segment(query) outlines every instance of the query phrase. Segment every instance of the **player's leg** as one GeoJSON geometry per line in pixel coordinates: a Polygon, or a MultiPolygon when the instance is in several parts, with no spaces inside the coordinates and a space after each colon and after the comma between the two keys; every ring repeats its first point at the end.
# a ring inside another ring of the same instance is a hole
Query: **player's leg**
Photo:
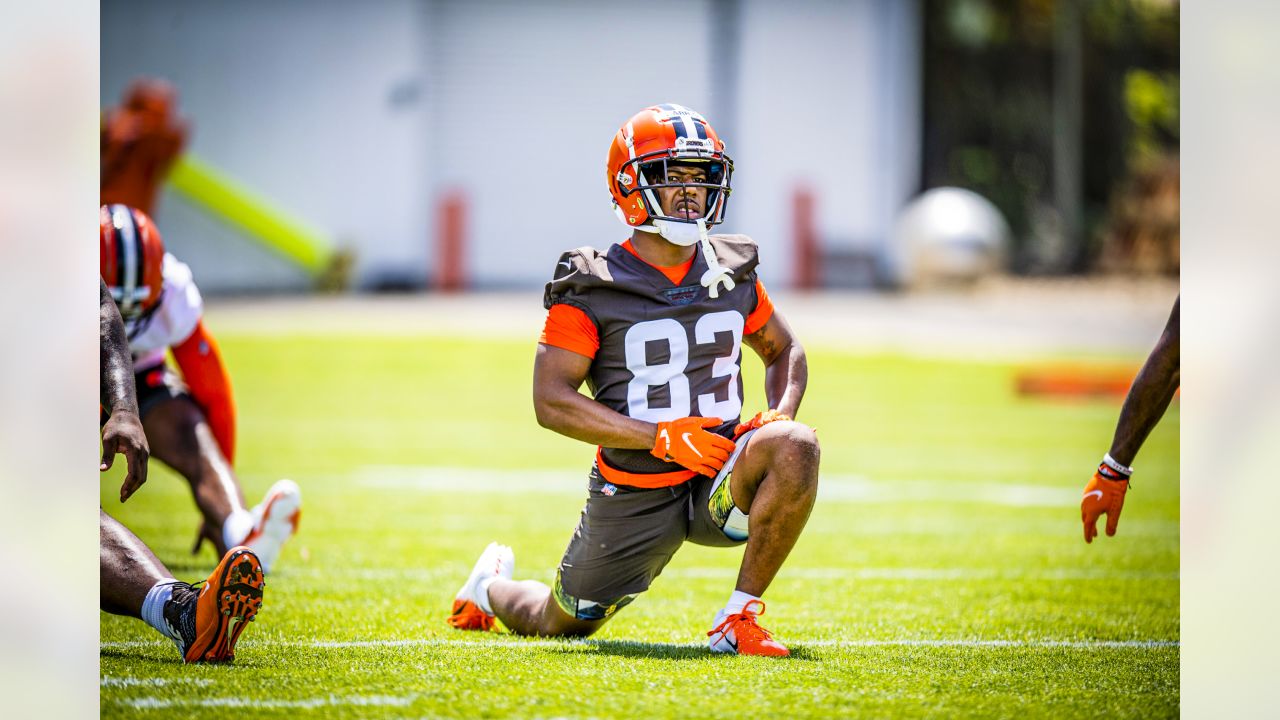
{"type": "Polygon", "coordinates": [[[514,556],[509,547],[491,543],[456,597],[449,623],[459,629],[489,630],[497,617],[513,632],[524,635],[585,637],[597,631],[612,615],[648,588],[683,542],[688,532],[688,487],[641,490],[610,486],[594,470],[589,485],[589,496],[578,526],[558,568],[554,588],[533,580],[514,581],[514,556]]]}
{"type": "Polygon", "coordinates": [[[790,652],[756,621],[764,612],[762,596],[794,545],[807,520],[816,497],[819,450],[815,433],[806,426],[792,422],[774,422],[743,436],[726,466],[714,481],[695,479],[690,540],[700,544],[719,546],[747,543],[735,588],[724,608],[715,615],[712,632],[708,633],[712,651],[759,655],[786,656],[790,652]]]}
{"type": "Polygon", "coordinates": [[[143,413],[143,422],[152,456],[167,464],[189,482],[196,505],[204,519],[206,527],[216,531],[209,534],[220,554],[248,534],[252,526],[252,520],[245,506],[243,494],[232,470],[223,456],[199,406],[188,395],[180,394],[156,402],[143,413]],[[233,518],[231,525],[243,526],[226,528],[231,532],[222,532],[229,518],[233,518]]]}
{"type": "Polygon", "coordinates": [[[488,587],[488,597],[494,612],[504,625],[519,635],[542,636],[586,637],[592,635],[609,620],[610,614],[594,620],[581,620],[570,615],[553,599],[553,589],[540,582],[532,580],[519,581],[498,579],[488,587]]]}
{"type": "Polygon", "coordinates": [[[167,369],[160,379],[139,380],[139,387],[146,386],[145,399],[140,399],[144,426],[153,455],[168,465],[189,481],[196,504],[204,519],[200,536],[212,541],[219,554],[224,554],[231,547],[243,544],[254,550],[266,570],[270,571],[284,544],[297,530],[301,504],[301,492],[292,480],[280,480],[271,487],[263,501],[250,510],[246,510],[242,491],[234,473],[221,451],[203,412],[167,369]]]}
{"type": "Polygon", "coordinates": [[[817,496],[820,449],[815,431],[799,422],[781,421],[764,425],[751,436],[736,463],[729,481],[734,505],[749,516],[750,531],[735,590],[757,597],[761,596],[769,586],[797,541],[807,521],[817,496]]]}
{"type": "Polygon", "coordinates": [[[102,610],[114,614],[141,618],[143,607],[149,591],[157,585],[167,582],[176,582],[165,566],[140,539],[120,523],[100,509],[100,606],[102,610]]]}
{"type": "Polygon", "coordinates": [[[512,579],[514,571],[514,554],[510,547],[491,542],[482,554],[469,577],[456,596],[449,624],[458,629],[487,631],[493,628],[496,619],[501,619],[506,627],[519,635],[562,636],[586,636],[592,634],[607,617],[594,621],[579,620],[558,607],[554,601],[552,589],[540,582],[532,580],[516,581],[512,579]]]}
{"type": "MultiPolygon", "coordinates": [[[[561,572],[557,573],[554,589],[536,580],[514,581],[514,554],[510,547],[491,542],[482,554],[455,599],[449,625],[462,630],[491,630],[498,619],[509,629],[518,635],[586,637],[594,633],[618,609],[632,601],[634,594],[604,602],[582,601],[564,591],[561,572]]],[[[580,535],[576,535],[565,557],[575,556],[575,544],[580,535]]]]}
{"type": "Polygon", "coordinates": [[[236,547],[226,554],[214,571],[199,588],[175,579],[163,564],[140,539],[120,523],[100,509],[100,606],[104,611],[139,618],[176,644],[185,662],[230,661],[234,659],[234,648],[246,621],[253,621],[261,607],[264,578],[260,563],[252,551],[245,547],[236,547]]]}

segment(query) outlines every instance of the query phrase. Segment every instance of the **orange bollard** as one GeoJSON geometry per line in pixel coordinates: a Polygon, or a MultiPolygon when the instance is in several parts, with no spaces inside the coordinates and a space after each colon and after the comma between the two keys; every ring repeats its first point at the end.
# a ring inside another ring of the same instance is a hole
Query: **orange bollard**
{"type": "Polygon", "coordinates": [[[821,284],[819,250],[814,215],[815,200],[812,193],[807,187],[798,186],[793,196],[793,250],[794,254],[793,285],[796,289],[807,290],[815,289],[821,284]]]}
{"type": "Polygon", "coordinates": [[[466,199],[462,191],[454,190],[445,194],[440,202],[436,260],[435,286],[440,292],[453,293],[466,290],[466,281],[464,264],[466,199]]]}

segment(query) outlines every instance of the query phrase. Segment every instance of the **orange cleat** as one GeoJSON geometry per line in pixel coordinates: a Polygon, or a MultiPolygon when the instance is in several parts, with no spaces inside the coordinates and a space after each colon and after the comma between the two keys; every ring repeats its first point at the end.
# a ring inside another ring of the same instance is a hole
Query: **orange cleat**
{"type": "Polygon", "coordinates": [[[480,594],[487,591],[483,586],[485,580],[501,578],[512,579],[514,571],[514,555],[511,548],[494,542],[487,546],[475,565],[470,575],[455,597],[452,613],[447,620],[448,624],[456,629],[487,631],[494,627],[496,619],[494,615],[486,612],[482,609],[480,594]]]}
{"type": "Polygon", "coordinates": [[[716,626],[707,634],[710,638],[709,645],[712,652],[746,655],[781,657],[789,657],[789,650],[772,638],[771,633],[757,624],[756,619],[765,612],[765,604],[759,600],[750,600],[739,613],[728,615],[722,609],[717,615],[715,620],[716,626]],[[759,605],[758,610],[752,607],[759,605]]]}
{"type": "Polygon", "coordinates": [[[451,615],[447,620],[448,624],[456,629],[467,630],[489,631],[494,627],[496,620],[495,616],[487,614],[474,603],[468,600],[455,599],[451,615]]]}
{"type": "Polygon", "coordinates": [[[262,566],[257,556],[248,547],[238,546],[229,551],[206,581],[199,588],[178,582],[164,609],[164,616],[185,662],[232,662],[235,645],[247,622],[253,621],[261,608],[265,581],[262,566]]]}

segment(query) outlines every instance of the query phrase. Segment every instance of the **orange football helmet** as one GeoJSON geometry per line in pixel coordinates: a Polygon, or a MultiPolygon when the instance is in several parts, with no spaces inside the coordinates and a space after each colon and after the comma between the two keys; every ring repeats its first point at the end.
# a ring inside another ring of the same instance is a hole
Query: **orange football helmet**
{"type": "Polygon", "coordinates": [[[722,223],[729,194],[733,164],[716,132],[702,115],[681,105],[663,104],[649,107],[634,115],[615,135],[608,154],[606,179],[616,214],[627,226],[667,235],[663,226],[667,223],[693,224],[697,221],[665,215],[653,189],[660,187],[704,187],[708,190],[705,226],[722,223]],[[706,169],[707,182],[668,183],[667,164],[698,164],[706,169]]]}
{"type": "Polygon", "coordinates": [[[165,250],[160,233],[148,216],[140,210],[121,204],[113,204],[100,207],[100,273],[125,321],[135,319],[154,308],[160,300],[163,281],[162,269],[165,250]]]}

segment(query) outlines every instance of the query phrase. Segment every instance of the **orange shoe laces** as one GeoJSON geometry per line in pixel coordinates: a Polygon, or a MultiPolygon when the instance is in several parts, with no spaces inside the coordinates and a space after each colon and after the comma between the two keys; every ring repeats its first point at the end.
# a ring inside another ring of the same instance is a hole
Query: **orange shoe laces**
{"type": "Polygon", "coordinates": [[[771,632],[757,624],[756,618],[765,613],[765,604],[760,600],[750,600],[743,608],[741,612],[726,616],[720,624],[707,633],[709,637],[719,633],[726,636],[729,629],[733,629],[737,643],[741,646],[744,640],[761,642],[772,639],[771,632]],[[759,605],[759,610],[755,611],[751,609],[752,605],[759,605]]]}

